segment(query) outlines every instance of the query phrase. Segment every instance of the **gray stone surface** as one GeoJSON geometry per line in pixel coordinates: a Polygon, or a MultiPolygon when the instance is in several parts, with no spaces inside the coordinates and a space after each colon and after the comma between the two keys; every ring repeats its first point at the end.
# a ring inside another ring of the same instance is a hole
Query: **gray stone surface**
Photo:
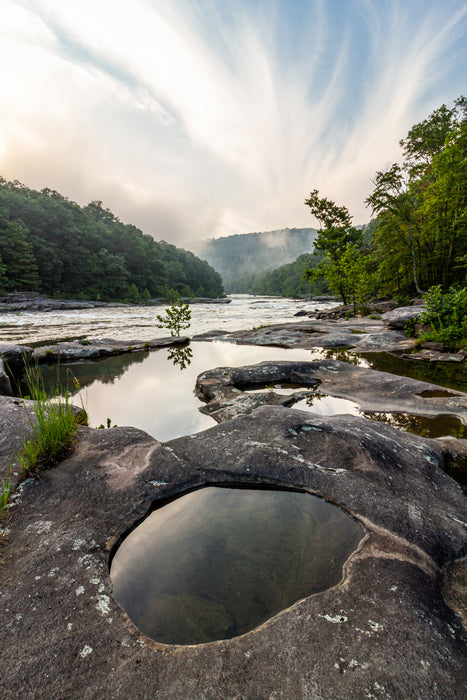
{"type": "Polygon", "coordinates": [[[399,329],[403,329],[407,322],[417,319],[424,309],[422,306],[408,306],[404,307],[399,307],[393,310],[387,312],[382,315],[382,322],[392,328],[399,329]]]}
{"type": "Polygon", "coordinates": [[[321,394],[355,401],[363,411],[386,413],[402,413],[428,417],[451,416],[457,418],[467,426],[467,394],[459,391],[440,390],[439,386],[410,378],[374,370],[334,360],[318,360],[310,362],[298,362],[278,361],[234,368],[224,367],[209,370],[199,375],[196,386],[197,394],[208,403],[202,410],[210,415],[218,422],[248,413],[261,403],[289,405],[303,398],[303,393],[292,396],[274,398],[274,391],[252,395],[246,394],[242,388],[285,382],[293,383],[306,388],[316,389],[321,394]],[[256,403],[250,404],[249,396],[254,396],[256,403]]]}
{"type": "Polygon", "coordinates": [[[126,341],[111,339],[105,339],[86,341],[74,341],[39,347],[34,350],[33,357],[38,363],[72,361],[83,359],[92,359],[141,350],[158,349],[185,345],[189,342],[189,338],[180,336],[159,338],[147,341],[137,340],[126,341]]]}
{"type": "Polygon", "coordinates": [[[324,318],[286,324],[268,326],[254,330],[241,330],[228,333],[220,331],[208,332],[194,337],[193,340],[202,340],[219,339],[239,344],[310,349],[316,348],[331,349],[348,348],[360,352],[405,351],[415,347],[415,341],[399,331],[388,330],[380,320],[365,318],[353,318],[348,320],[324,318]]]}
{"type": "Polygon", "coordinates": [[[0,355],[0,395],[9,396],[13,394],[11,385],[10,378],[5,368],[5,365],[3,360],[0,355]]]}
{"type": "Polygon", "coordinates": [[[457,700],[464,697],[467,680],[467,636],[459,615],[445,603],[440,587],[443,571],[461,561],[467,544],[466,500],[459,486],[442,472],[447,446],[350,416],[327,418],[277,407],[263,407],[244,417],[162,445],[137,429],[82,430],[77,452],[39,480],[25,485],[9,516],[0,567],[1,655],[0,697],[5,698],[122,698],[207,699],[320,698],[343,700],[351,698],[457,700]],[[242,637],[191,647],[158,645],[139,632],[113,598],[108,569],[111,550],[120,537],[146,514],[152,501],[210,483],[269,484],[299,487],[336,503],[360,521],[367,535],[347,563],[342,581],[331,589],[306,598],[242,637]]]}

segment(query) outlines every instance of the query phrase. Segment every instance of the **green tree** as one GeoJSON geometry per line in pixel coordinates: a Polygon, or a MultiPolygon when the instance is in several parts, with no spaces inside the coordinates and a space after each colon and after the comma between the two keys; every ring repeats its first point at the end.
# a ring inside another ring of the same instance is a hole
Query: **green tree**
{"type": "Polygon", "coordinates": [[[182,302],[180,298],[172,303],[165,311],[165,316],[157,315],[156,317],[159,322],[157,325],[158,328],[166,328],[170,330],[171,336],[180,336],[180,331],[189,328],[191,320],[191,311],[188,304],[182,302]]]}
{"type": "Polygon", "coordinates": [[[318,190],[313,190],[305,203],[322,226],[315,240],[315,253],[321,254],[322,258],[317,267],[306,269],[304,275],[307,280],[314,280],[323,277],[328,281],[330,288],[341,296],[343,303],[347,304],[351,292],[347,270],[348,263],[362,241],[362,235],[361,231],[352,226],[351,217],[348,210],[345,206],[338,206],[333,201],[319,196],[318,190]]]}
{"type": "Polygon", "coordinates": [[[450,108],[443,105],[422,122],[413,126],[405,139],[399,141],[403,151],[403,164],[393,164],[388,170],[376,172],[374,192],[365,201],[378,216],[378,225],[373,238],[375,258],[378,262],[380,282],[386,292],[422,293],[423,289],[439,284],[445,289],[450,285],[465,280],[466,228],[467,160],[467,100],[460,96],[450,108]]]}
{"type": "Polygon", "coordinates": [[[0,226],[0,254],[4,265],[7,278],[6,287],[10,290],[33,290],[38,288],[39,284],[39,279],[37,271],[37,266],[30,237],[29,231],[21,221],[8,221],[2,226],[0,226]]]}

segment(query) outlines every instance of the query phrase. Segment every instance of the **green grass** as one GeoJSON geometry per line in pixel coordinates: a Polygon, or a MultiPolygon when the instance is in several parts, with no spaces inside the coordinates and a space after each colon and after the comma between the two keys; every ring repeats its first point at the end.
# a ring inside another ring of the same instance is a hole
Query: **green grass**
{"type": "MultiPolygon", "coordinates": [[[[70,453],[73,449],[79,424],[84,422],[86,415],[84,409],[79,415],[70,403],[68,393],[64,392],[63,398],[53,401],[47,398],[43,382],[37,367],[28,367],[26,371],[26,378],[31,399],[35,402],[31,414],[27,408],[29,421],[34,432],[29,440],[24,440],[22,452],[17,455],[18,461],[21,467],[23,479],[35,474],[42,468],[54,466],[65,456],[70,453]]],[[[62,393],[58,387],[57,393],[62,393]]]]}
{"type": "Polygon", "coordinates": [[[11,468],[7,479],[3,481],[1,486],[0,493],[0,520],[5,515],[8,504],[10,499],[11,487],[11,468]]]}

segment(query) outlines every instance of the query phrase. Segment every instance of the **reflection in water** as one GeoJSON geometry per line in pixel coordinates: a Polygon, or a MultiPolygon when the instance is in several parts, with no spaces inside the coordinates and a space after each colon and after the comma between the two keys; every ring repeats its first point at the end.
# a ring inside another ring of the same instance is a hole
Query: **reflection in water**
{"type": "Polygon", "coordinates": [[[330,348],[325,350],[325,358],[327,359],[346,362],[355,366],[359,366],[368,367],[368,363],[363,356],[349,350],[342,348],[330,348]]]}
{"type": "Polygon", "coordinates": [[[195,644],[242,635],[300,599],[337,584],[342,577],[342,567],[363,536],[363,528],[339,508],[309,494],[274,490],[209,487],[186,494],[155,511],[127,537],[117,551],[110,568],[114,595],[136,625],[147,635],[158,641],[170,644],[195,644]]]}
{"type": "Polygon", "coordinates": [[[451,416],[426,417],[412,414],[371,412],[361,411],[359,405],[352,401],[345,399],[322,395],[317,392],[294,404],[293,408],[303,410],[309,410],[314,413],[328,416],[346,414],[361,416],[373,420],[386,423],[399,429],[419,435],[423,437],[434,438],[449,436],[460,438],[464,436],[465,427],[458,418],[451,416]]]}
{"type": "Polygon", "coordinates": [[[305,407],[315,413],[321,415],[337,415],[341,414],[360,415],[359,406],[354,402],[346,399],[338,398],[326,395],[322,395],[316,392],[307,396],[305,399],[295,404],[294,408],[299,408],[303,410],[305,407]]]}
{"type": "Polygon", "coordinates": [[[362,355],[365,359],[368,367],[381,371],[402,376],[410,377],[415,379],[461,391],[467,392],[467,361],[459,363],[453,362],[433,362],[403,359],[390,353],[367,353],[362,355]]]}
{"type": "MultiPolygon", "coordinates": [[[[95,361],[81,361],[58,366],[60,384],[69,390],[71,400],[80,405],[80,399],[74,385],[75,377],[82,388],[80,396],[88,413],[90,427],[96,427],[107,422],[109,416],[113,425],[138,427],[162,442],[212,427],[216,423],[212,418],[199,412],[200,402],[194,393],[197,376],[202,372],[217,366],[238,366],[257,363],[266,360],[312,360],[321,355],[305,350],[290,350],[249,346],[238,346],[227,342],[195,342],[190,346],[193,354],[182,373],[179,364],[174,364],[170,357],[173,347],[166,350],[135,352],[95,361]]],[[[48,392],[52,392],[57,384],[57,366],[40,366],[48,392]]]]}
{"type": "Polygon", "coordinates": [[[398,413],[385,413],[363,412],[362,415],[367,418],[386,423],[400,429],[417,434],[423,437],[434,438],[449,436],[459,438],[463,438],[465,429],[462,423],[458,418],[451,416],[445,416],[429,417],[398,413]]]}
{"type": "Polygon", "coordinates": [[[169,349],[167,355],[167,359],[172,361],[174,366],[179,366],[180,370],[184,370],[187,366],[191,364],[192,359],[193,355],[193,349],[188,345],[182,347],[174,347],[169,349]]]}

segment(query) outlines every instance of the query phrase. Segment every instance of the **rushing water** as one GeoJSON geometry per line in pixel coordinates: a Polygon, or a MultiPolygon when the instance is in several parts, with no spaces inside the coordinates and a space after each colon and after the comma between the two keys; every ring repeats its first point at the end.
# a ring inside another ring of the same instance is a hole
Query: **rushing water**
{"type": "Polygon", "coordinates": [[[125,539],[115,554],[111,569],[114,595],[136,625],[147,635],[158,641],[170,644],[195,644],[234,637],[245,633],[299,600],[337,584],[342,577],[342,567],[363,536],[363,528],[339,508],[309,494],[278,490],[207,487],[184,495],[153,512],[125,539]]]}
{"type": "MultiPolygon", "coordinates": [[[[0,313],[0,342],[31,344],[78,338],[92,339],[109,338],[125,340],[148,340],[168,335],[167,329],[158,329],[156,315],[162,313],[165,307],[143,306],[126,306],[124,307],[106,307],[82,310],[67,310],[47,312],[30,312],[0,313]]],[[[232,295],[230,304],[195,304],[191,306],[192,317],[189,332],[190,336],[216,329],[230,331],[252,328],[256,325],[290,322],[294,320],[293,314],[302,309],[318,309],[329,308],[336,303],[319,303],[273,297],[255,297],[248,295],[232,295]]]]}

